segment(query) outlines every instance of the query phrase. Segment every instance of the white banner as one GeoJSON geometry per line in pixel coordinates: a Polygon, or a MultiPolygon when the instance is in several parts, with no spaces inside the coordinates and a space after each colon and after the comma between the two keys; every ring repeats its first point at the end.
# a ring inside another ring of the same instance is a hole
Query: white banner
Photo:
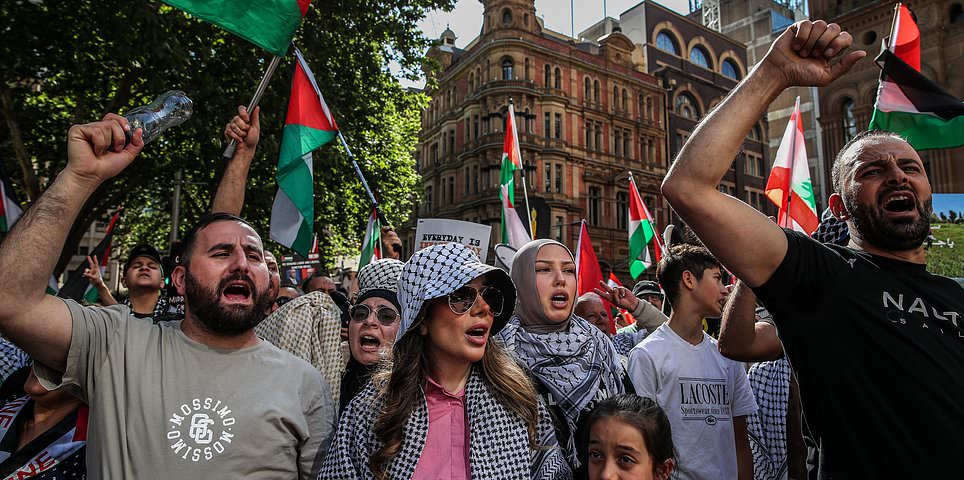
{"type": "Polygon", "coordinates": [[[486,260],[492,226],[463,221],[444,219],[419,219],[417,223],[415,251],[437,244],[452,243],[460,243],[466,245],[476,253],[484,264],[486,260]]]}

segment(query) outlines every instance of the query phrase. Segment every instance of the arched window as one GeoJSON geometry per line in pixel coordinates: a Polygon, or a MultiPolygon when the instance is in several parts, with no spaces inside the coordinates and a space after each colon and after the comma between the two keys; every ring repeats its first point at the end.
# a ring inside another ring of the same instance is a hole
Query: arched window
{"type": "Polygon", "coordinates": [[[504,58],[501,64],[502,72],[502,80],[511,80],[513,77],[513,62],[511,58],[504,58]]]}
{"type": "Polygon", "coordinates": [[[709,69],[711,68],[709,61],[707,52],[701,47],[697,46],[693,47],[690,53],[690,62],[701,67],[709,69]]]}
{"type": "Polygon", "coordinates": [[[584,101],[587,103],[591,101],[591,82],[590,80],[587,76],[584,81],[584,101]]]}
{"type": "Polygon", "coordinates": [[[679,54],[679,48],[674,38],[670,34],[665,31],[662,31],[657,34],[656,45],[659,49],[678,56],[679,54]]]}
{"type": "Polygon", "coordinates": [[[627,192],[617,192],[616,197],[617,228],[622,229],[628,229],[628,215],[629,205],[627,192]]]}
{"type": "Polygon", "coordinates": [[[524,58],[524,78],[527,82],[531,80],[530,69],[530,62],[528,58],[524,58]]]}
{"type": "Polygon", "coordinates": [[[547,63],[544,68],[544,86],[545,88],[549,88],[551,84],[551,68],[547,63]]]}
{"type": "Polygon", "coordinates": [[[476,71],[475,79],[476,83],[475,88],[477,89],[480,87],[482,78],[481,69],[482,68],[478,67],[477,66],[476,71]]]}
{"type": "Polygon", "coordinates": [[[470,91],[474,89],[475,83],[475,76],[474,72],[470,72],[469,76],[468,85],[470,91]]]}
{"type": "Polygon", "coordinates": [[[593,186],[588,189],[589,193],[588,197],[588,223],[593,226],[598,226],[600,221],[600,208],[601,190],[599,187],[593,186]]]}
{"type": "Polygon", "coordinates": [[[721,69],[721,73],[725,76],[735,80],[739,80],[740,78],[739,69],[731,59],[727,59],[722,62],[721,69]]]}
{"type": "Polygon", "coordinates": [[[502,21],[503,25],[507,26],[511,24],[512,22],[512,14],[510,9],[507,8],[502,11],[502,21]]]}
{"type": "Polygon", "coordinates": [[[560,68],[556,67],[554,70],[554,81],[553,85],[555,89],[561,89],[561,84],[562,80],[561,76],[561,72],[560,68]]]}
{"type": "Polygon", "coordinates": [[[617,109],[617,108],[619,104],[619,91],[618,87],[614,86],[613,85],[612,106],[613,110],[617,109]]]}
{"type": "Polygon", "coordinates": [[[622,89],[621,100],[621,104],[623,112],[624,111],[628,111],[628,93],[626,89],[622,89]]]}
{"type": "Polygon", "coordinates": [[[678,95],[675,102],[676,112],[685,118],[696,120],[698,120],[700,116],[699,108],[697,103],[693,97],[688,93],[685,92],[678,95]]]}
{"type": "Polygon", "coordinates": [[[857,124],[855,116],[853,112],[854,104],[853,100],[849,98],[845,98],[841,105],[841,112],[844,141],[846,142],[853,138],[857,133],[857,124]]]}
{"type": "Polygon", "coordinates": [[[593,85],[593,99],[596,104],[600,104],[600,83],[598,80],[594,80],[593,85]]]}

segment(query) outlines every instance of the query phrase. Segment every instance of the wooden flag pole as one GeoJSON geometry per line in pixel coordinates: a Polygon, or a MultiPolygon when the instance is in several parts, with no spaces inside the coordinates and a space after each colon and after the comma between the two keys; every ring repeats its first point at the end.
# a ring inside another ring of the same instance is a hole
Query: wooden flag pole
{"type": "MultiPolygon", "coordinates": [[[[267,85],[277,68],[281,58],[280,56],[275,55],[269,64],[265,73],[262,78],[258,87],[247,107],[247,111],[250,113],[258,104],[266,89],[267,85]]],[[[232,139],[224,151],[222,156],[226,159],[232,158],[236,149],[236,141],[232,139]]]]}

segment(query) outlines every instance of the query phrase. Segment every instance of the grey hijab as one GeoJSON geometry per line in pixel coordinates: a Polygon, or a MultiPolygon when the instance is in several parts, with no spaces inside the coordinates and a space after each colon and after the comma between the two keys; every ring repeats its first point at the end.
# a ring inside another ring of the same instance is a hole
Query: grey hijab
{"type": "Polygon", "coordinates": [[[574,259],[570,250],[563,244],[554,240],[546,239],[539,239],[530,242],[521,247],[514,255],[510,272],[511,278],[517,289],[517,300],[515,313],[520,319],[520,323],[525,330],[535,333],[546,333],[562,331],[566,331],[572,318],[572,309],[575,304],[575,298],[571,299],[570,314],[564,322],[554,323],[549,320],[542,308],[539,294],[536,284],[535,262],[539,252],[545,245],[559,245],[568,253],[570,258],[574,259]]]}

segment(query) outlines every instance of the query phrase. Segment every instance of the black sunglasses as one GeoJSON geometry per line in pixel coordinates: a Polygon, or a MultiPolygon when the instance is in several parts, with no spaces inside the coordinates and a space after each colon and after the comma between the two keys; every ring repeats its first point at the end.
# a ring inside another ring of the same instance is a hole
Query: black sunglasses
{"type": "Polygon", "coordinates": [[[447,295],[448,304],[450,308],[454,313],[459,315],[464,314],[470,310],[475,304],[478,297],[482,298],[490,308],[493,315],[497,316],[501,314],[504,306],[504,296],[501,291],[494,287],[487,286],[480,289],[470,285],[466,285],[447,295]]]}
{"type": "Polygon", "coordinates": [[[383,325],[390,326],[396,322],[400,315],[395,309],[387,306],[382,306],[375,309],[363,304],[359,304],[351,307],[349,312],[352,321],[361,323],[366,321],[374,310],[376,320],[383,325]]]}

